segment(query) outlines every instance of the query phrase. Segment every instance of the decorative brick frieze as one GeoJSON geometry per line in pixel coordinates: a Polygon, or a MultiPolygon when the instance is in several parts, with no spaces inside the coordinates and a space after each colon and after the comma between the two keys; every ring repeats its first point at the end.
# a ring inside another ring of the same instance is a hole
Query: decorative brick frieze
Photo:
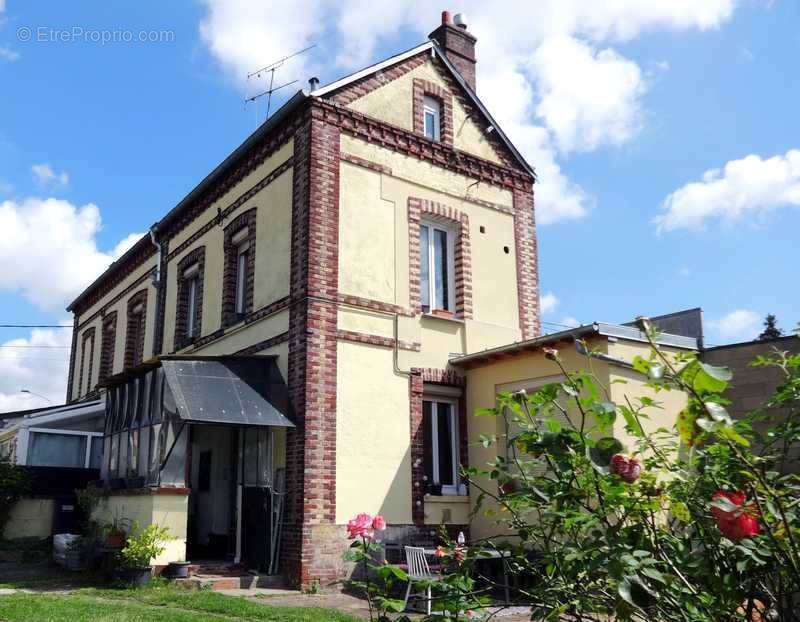
{"type": "Polygon", "coordinates": [[[324,123],[319,109],[311,107],[295,136],[294,155],[291,264],[291,293],[288,380],[290,398],[296,415],[296,427],[287,431],[286,452],[286,498],[284,536],[282,546],[287,575],[305,585],[314,580],[325,582],[338,574],[340,561],[325,563],[313,535],[335,520],[336,504],[335,488],[336,470],[337,306],[328,302],[338,298],[338,225],[339,207],[340,133],[338,128],[324,123]]]}
{"type": "Polygon", "coordinates": [[[535,227],[533,190],[530,186],[526,191],[514,189],[513,194],[513,201],[515,209],[514,222],[517,274],[519,318],[521,334],[523,340],[534,338],[540,334],[540,310],[538,274],[538,260],[535,227]]]}
{"type": "Polygon", "coordinates": [[[409,252],[409,298],[412,311],[417,314],[422,313],[421,293],[420,224],[425,217],[444,222],[455,229],[454,241],[455,245],[454,252],[455,317],[461,319],[471,319],[473,314],[472,293],[471,248],[468,215],[443,204],[409,196],[408,202],[409,252]]]}
{"type": "Polygon", "coordinates": [[[176,275],[177,283],[175,322],[173,346],[176,351],[194,343],[201,334],[202,328],[205,256],[205,246],[200,246],[188,253],[178,262],[176,275]],[[187,329],[191,292],[191,280],[197,278],[197,286],[194,293],[195,320],[193,333],[189,336],[187,329]],[[188,278],[184,276],[184,272],[197,264],[197,272],[188,278]]]}
{"type": "Polygon", "coordinates": [[[413,312],[403,307],[389,303],[352,295],[338,294],[338,302],[345,305],[369,310],[405,316],[413,316],[413,312]]]}
{"type": "Polygon", "coordinates": [[[531,184],[531,176],[522,169],[486,160],[437,141],[432,141],[419,134],[324,100],[314,100],[313,107],[323,110],[325,122],[338,127],[346,134],[408,156],[429,162],[448,170],[494,185],[510,189],[518,186],[523,188],[531,184]]]}
{"type": "Polygon", "coordinates": [[[142,363],[143,359],[146,328],[147,300],[148,293],[147,289],[142,289],[130,297],[127,304],[127,317],[124,362],[125,369],[134,367],[142,363]]]}
{"type": "Polygon", "coordinates": [[[225,227],[223,248],[224,256],[222,290],[222,304],[221,321],[223,327],[229,326],[243,320],[253,310],[256,242],[256,226],[257,208],[255,207],[240,214],[225,227]],[[246,256],[244,299],[244,308],[242,313],[236,313],[236,303],[239,248],[243,245],[247,245],[246,256]],[[246,230],[244,238],[234,242],[235,237],[246,230]]]}
{"type": "Polygon", "coordinates": [[[347,330],[339,329],[336,336],[340,340],[389,348],[393,348],[397,345],[398,349],[410,351],[419,352],[421,347],[420,342],[410,342],[401,340],[396,342],[393,338],[370,334],[347,330]]]}
{"type": "Polygon", "coordinates": [[[100,384],[113,374],[113,368],[115,355],[117,323],[118,315],[116,310],[107,314],[103,317],[101,331],[101,349],[99,375],[98,381],[100,384]]]}
{"type": "Polygon", "coordinates": [[[392,174],[392,169],[388,166],[374,162],[356,155],[351,154],[341,153],[340,158],[342,161],[383,174],[392,174]]]}
{"type": "Polygon", "coordinates": [[[451,93],[432,81],[414,77],[412,91],[412,104],[413,128],[415,133],[425,136],[424,110],[424,99],[427,95],[440,103],[440,142],[449,146],[453,146],[453,112],[452,97],[451,93]]]}
{"type": "Polygon", "coordinates": [[[234,355],[241,356],[246,356],[256,354],[264,350],[289,341],[290,335],[289,331],[284,332],[269,338],[258,342],[234,352],[234,355]]]}
{"type": "Polygon", "coordinates": [[[87,392],[92,389],[92,370],[94,349],[95,333],[95,327],[91,327],[82,333],[81,342],[81,359],[78,383],[78,392],[77,397],[80,398],[83,393],[83,388],[84,370],[88,364],[88,369],[86,387],[87,392]]]}
{"type": "MultiPolygon", "coordinates": [[[[420,525],[424,524],[425,483],[424,478],[423,405],[424,387],[426,382],[462,388],[466,388],[466,378],[451,369],[425,368],[412,368],[410,382],[410,425],[412,476],[412,518],[415,524],[420,525]]],[[[465,391],[458,402],[459,434],[459,458],[461,465],[468,466],[468,430],[466,412],[465,391]]]]}
{"type": "MultiPolygon", "coordinates": [[[[105,314],[106,310],[114,306],[119,301],[128,297],[130,293],[140,288],[142,284],[152,280],[155,270],[153,270],[142,275],[129,285],[123,290],[119,292],[105,303],[102,308],[96,311],[83,319],[78,326],[79,331],[105,314]]],[[[79,317],[78,313],[75,317],[79,317]]]]}
{"type": "Polygon", "coordinates": [[[359,98],[401,77],[413,69],[424,64],[428,57],[428,52],[424,51],[416,55],[389,67],[344,86],[325,96],[340,105],[347,105],[359,98]]]}

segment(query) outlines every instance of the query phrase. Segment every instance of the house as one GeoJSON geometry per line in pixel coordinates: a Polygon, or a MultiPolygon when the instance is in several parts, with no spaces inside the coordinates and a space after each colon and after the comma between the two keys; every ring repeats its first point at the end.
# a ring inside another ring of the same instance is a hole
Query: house
{"type": "Polygon", "coordinates": [[[99,517],[119,515],[169,526],[175,538],[156,564],[184,558],[226,557],[263,570],[280,571],[295,583],[327,582],[341,577],[346,521],[359,512],[382,513],[390,524],[389,535],[429,531],[449,508],[453,530],[467,529],[464,505],[469,493],[456,477],[457,463],[468,461],[465,375],[447,363],[452,357],[538,336],[539,300],[533,195],[534,173],[475,94],[475,39],[460,17],[454,22],[446,11],[441,24],[423,44],[321,88],[313,79],[310,92],[298,92],[70,304],[75,319],[67,401],[106,394],[106,419],[101,476],[109,491],[99,517]],[[425,481],[425,468],[436,459],[438,481],[425,481]],[[425,496],[434,484],[440,498],[425,496]]]}
{"type": "Polygon", "coordinates": [[[103,399],[99,398],[62,405],[23,411],[3,413],[0,419],[0,457],[25,467],[31,480],[31,494],[14,505],[2,535],[6,539],[33,537],[45,538],[52,534],[74,530],[76,517],[75,506],[75,491],[98,477],[102,454],[105,407],[103,399]]]}

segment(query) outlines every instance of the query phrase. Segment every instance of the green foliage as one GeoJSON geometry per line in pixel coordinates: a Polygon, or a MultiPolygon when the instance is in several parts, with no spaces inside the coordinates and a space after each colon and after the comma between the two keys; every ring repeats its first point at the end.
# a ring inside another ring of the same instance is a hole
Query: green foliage
{"type": "MultiPolygon", "coordinates": [[[[120,552],[120,556],[123,566],[127,568],[141,568],[149,566],[153,558],[161,554],[165,549],[164,543],[172,539],[167,527],[150,524],[137,535],[133,535],[127,538],[126,545],[120,552]]],[[[134,522],[132,531],[136,533],[139,529],[138,524],[134,522]]]]}
{"type": "Polygon", "coordinates": [[[15,504],[30,490],[30,479],[26,470],[22,467],[13,463],[6,459],[0,459],[0,537],[10,517],[10,513],[15,504]]]}
{"type": "MultiPolygon", "coordinates": [[[[735,422],[728,412],[724,391],[732,379],[731,370],[706,364],[690,354],[667,354],[658,347],[646,320],[639,326],[650,335],[651,356],[635,358],[630,365],[653,392],[680,391],[686,396],[685,408],[674,414],[674,430],[654,427],[649,414],[662,406],[649,396],[614,404],[606,387],[587,371],[569,372],[554,351],[547,355],[564,380],[544,386],[535,393],[500,394],[495,409],[482,409],[479,416],[503,418],[508,436],[481,437],[482,445],[497,448],[497,458],[481,468],[473,467],[463,472],[478,496],[478,509],[494,519],[499,531],[516,533],[522,545],[509,561],[511,572],[524,578],[521,599],[534,604],[536,619],[558,620],[566,616],[614,616],[617,620],[706,621],[741,619],[747,607],[768,608],[781,619],[796,619],[794,596],[800,589],[800,478],[785,467],[795,466],[800,442],[800,357],[779,353],[758,359],[752,364],[776,367],[785,377],[766,407],[781,407],[787,416],[775,420],[762,411],[735,422]],[[619,466],[632,462],[643,469],[625,479],[619,475],[619,466]],[[718,491],[741,492],[742,506],[714,494],[718,491]],[[624,429],[632,446],[626,449],[617,434],[624,429]],[[750,531],[731,530],[728,522],[750,527],[750,531]]],[[[475,545],[455,573],[465,580],[473,576],[472,560],[482,555],[482,548],[475,545]]],[[[464,593],[457,605],[467,608],[464,593]]],[[[593,369],[590,357],[585,369],[593,369]]]]}
{"type": "Polygon", "coordinates": [[[354,541],[353,546],[346,552],[345,559],[356,564],[362,578],[350,580],[346,582],[347,587],[364,595],[369,604],[370,620],[377,622],[385,622],[390,620],[389,614],[402,612],[404,605],[404,600],[391,597],[395,585],[409,581],[407,573],[399,567],[387,564],[379,564],[374,561],[381,553],[381,545],[368,538],[362,537],[354,541]]]}

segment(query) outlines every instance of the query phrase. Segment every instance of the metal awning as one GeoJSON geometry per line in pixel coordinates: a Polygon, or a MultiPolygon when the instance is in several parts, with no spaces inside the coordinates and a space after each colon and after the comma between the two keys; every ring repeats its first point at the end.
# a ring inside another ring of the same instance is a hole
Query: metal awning
{"type": "Polygon", "coordinates": [[[228,424],[233,425],[295,427],[289,418],[290,411],[287,387],[279,372],[275,357],[262,357],[190,358],[162,358],[161,363],[166,381],[175,404],[175,410],[182,420],[198,423],[228,424]]]}

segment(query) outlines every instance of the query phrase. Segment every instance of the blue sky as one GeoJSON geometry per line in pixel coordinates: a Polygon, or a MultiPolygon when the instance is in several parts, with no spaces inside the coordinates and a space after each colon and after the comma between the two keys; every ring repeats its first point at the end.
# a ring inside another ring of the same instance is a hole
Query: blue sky
{"type": "MultiPolygon", "coordinates": [[[[639,314],[655,315],[698,305],[704,309],[709,342],[724,343],[753,338],[765,313],[774,312],[785,330],[800,322],[800,291],[791,272],[800,222],[800,126],[797,113],[800,84],[795,63],[800,53],[800,4],[787,0],[697,0],[588,2],[481,3],[471,0],[438,6],[428,2],[399,2],[385,8],[360,0],[258,3],[232,0],[61,3],[0,1],[0,324],[49,324],[70,322],[64,305],[140,233],[157,220],[254,129],[264,110],[242,102],[261,85],[244,80],[245,73],[314,42],[317,48],[280,68],[279,81],[300,81],[282,92],[287,96],[314,74],[325,82],[422,41],[438,23],[440,9],[465,10],[478,41],[478,92],[541,176],[536,189],[541,282],[549,331],[571,321],[626,321],[639,314]]],[[[18,390],[26,387],[55,400],[63,399],[69,330],[0,329],[0,410],[41,404],[18,390]]]]}

